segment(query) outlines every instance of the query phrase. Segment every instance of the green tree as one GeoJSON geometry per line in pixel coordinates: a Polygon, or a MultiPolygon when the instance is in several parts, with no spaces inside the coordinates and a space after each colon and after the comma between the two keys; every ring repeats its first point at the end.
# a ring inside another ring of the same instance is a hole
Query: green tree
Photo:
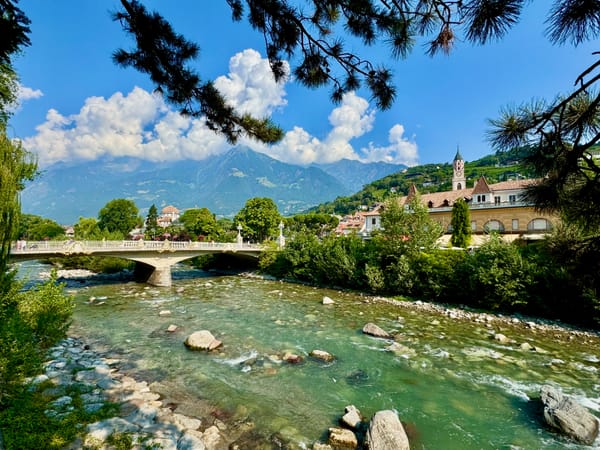
{"type": "Polygon", "coordinates": [[[244,236],[256,241],[262,242],[276,234],[278,225],[282,219],[275,204],[271,198],[250,198],[245,204],[235,217],[234,222],[244,227],[242,232],[244,236]]]}
{"type": "Polygon", "coordinates": [[[415,195],[406,206],[400,204],[397,197],[393,197],[384,204],[381,215],[382,230],[379,234],[377,241],[386,249],[388,254],[403,254],[416,255],[422,251],[427,251],[432,249],[436,246],[436,242],[443,232],[442,226],[430,218],[428,208],[420,200],[419,196],[415,195]]]}
{"type": "Polygon", "coordinates": [[[64,238],[65,232],[64,228],[53,220],[30,214],[21,214],[18,235],[20,237],[25,237],[30,240],[38,240],[49,239],[64,238]]]}
{"type": "Polygon", "coordinates": [[[145,229],[146,227],[145,234],[146,238],[150,239],[154,239],[158,234],[160,234],[158,222],[158,211],[155,205],[156,204],[152,204],[149,209],[145,222],[145,229]]]}
{"type": "Polygon", "coordinates": [[[110,201],[99,211],[98,218],[98,225],[101,230],[105,230],[109,232],[119,232],[125,238],[133,228],[140,224],[139,212],[137,207],[133,201],[126,199],[115,199],[110,201]]]}
{"type": "Polygon", "coordinates": [[[322,237],[333,231],[337,226],[339,222],[339,219],[333,215],[321,213],[312,213],[308,214],[300,214],[284,219],[284,223],[287,233],[311,232],[320,237],[322,237]]]}
{"type": "Polygon", "coordinates": [[[452,231],[451,242],[454,247],[460,247],[465,248],[469,246],[471,235],[471,225],[469,207],[465,200],[461,198],[456,201],[453,206],[451,220],[452,231]]]}
{"type": "Polygon", "coordinates": [[[80,217],[78,222],[74,226],[75,239],[88,240],[92,240],[101,238],[101,231],[98,225],[97,219],[93,218],[88,218],[80,217]]]}
{"type": "Polygon", "coordinates": [[[180,222],[184,225],[185,230],[197,237],[202,236],[210,240],[218,240],[221,234],[221,231],[217,223],[217,221],[213,213],[207,208],[187,209],[179,218],[180,222]]]}

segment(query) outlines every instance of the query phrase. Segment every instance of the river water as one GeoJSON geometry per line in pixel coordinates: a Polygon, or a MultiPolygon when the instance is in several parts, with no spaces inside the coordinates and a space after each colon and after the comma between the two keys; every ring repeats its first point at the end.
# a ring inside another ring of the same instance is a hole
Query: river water
{"type": "Polygon", "coordinates": [[[596,336],[530,329],[523,321],[464,320],[443,314],[393,305],[357,294],[238,276],[213,276],[206,272],[175,271],[172,288],[157,288],[130,282],[91,283],[70,281],[66,289],[74,296],[75,305],[72,332],[104,345],[127,361],[127,369],[141,379],[153,382],[152,389],[185,414],[216,417],[231,424],[252,420],[258,435],[268,436],[275,433],[299,447],[326,440],[328,428],[336,425],[346,405],[355,404],[367,418],[380,409],[395,409],[406,426],[414,449],[538,449],[581,448],[553,434],[540,420],[539,389],[545,383],[556,385],[600,416],[600,339],[596,336]],[[204,329],[210,330],[225,345],[212,353],[188,351],[182,343],[190,333],[204,329]],[[360,331],[370,321],[396,336],[397,352],[385,350],[393,341],[369,337],[360,331]],[[336,356],[333,363],[324,363],[307,356],[312,349],[322,349],[336,356]],[[305,358],[301,364],[282,363],[279,359],[287,350],[305,358]],[[504,333],[512,342],[505,345],[492,338],[495,333],[504,333]],[[527,342],[537,351],[522,351],[520,344],[527,342]],[[335,305],[322,305],[324,295],[334,299],[335,305]],[[175,333],[165,332],[170,323],[179,326],[175,333]]]}

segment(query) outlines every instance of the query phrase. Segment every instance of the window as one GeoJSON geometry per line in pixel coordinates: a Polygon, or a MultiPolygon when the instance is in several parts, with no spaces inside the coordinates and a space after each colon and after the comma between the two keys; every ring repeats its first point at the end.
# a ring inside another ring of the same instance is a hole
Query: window
{"type": "Polygon", "coordinates": [[[462,185],[461,183],[457,183],[457,190],[461,190],[462,189],[462,185]]]}
{"type": "Polygon", "coordinates": [[[540,218],[532,220],[527,227],[528,231],[547,231],[551,230],[552,226],[550,222],[546,219],[540,218]]]}
{"type": "Polygon", "coordinates": [[[484,226],[484,231],[487,232],[497,231],[498,232],[504,232],[505,229],[503,223],[497,220],[489,220],[484,226]]]}
{"type": "Polygon", "coordinates": [[[428,207],[431,208],[433,208],[433,202],[431,201],[428,202],[428,207]]]}
{"type": "Polygon", "coordinates": [[[501,198],[500,196],[496,196],[495,195],[494,200],[495,205],[499,205],[501,202],[501,198]]]}
{"type": "Polygon", "coordinates": [[[375,219],[377,218],[372,218],[372,225],[376,225],[377,220],[375,219]]]}
{"type": "Polygon", "coordinates": [[[509,202],[512,204],[516,203],[516,195],[509,195],[509,202]]]}
{"type": "Polygon", "coordinates": [[[477,227],[477,222],[474,220],[472,220],[471,223],[471,227],[472,231],[476,231],[477,227]]]}
{"type": "Polygon", "coordinates": [[[484,195],[477,195],[477,201],[478,203],[485,202],[486,200],[486,196],[484,195]]]}
{"type": "Polygon", "coordinates": [[[517,219],[512,219],[512,230],[518,230],[519,228],[519,220],[517,219]]]}

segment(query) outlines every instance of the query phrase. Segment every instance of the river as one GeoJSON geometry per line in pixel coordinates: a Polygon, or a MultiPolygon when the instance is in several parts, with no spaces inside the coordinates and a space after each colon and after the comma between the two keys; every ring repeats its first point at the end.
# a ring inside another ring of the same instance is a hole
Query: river
{"type": "Polygon", "coordinates": [[[71,332],[108,348],[127,362],[123,369],[149,382],[162,399],[185,414],[203,417],[205,425],[216,417],[230,424],[254,422],[257,439],[275,434],[301,448],[321,439],[325,443],[328,428],[337,425],[346,405],[355,404],[367,419],[380,409],[395,409],[406,425],[413,449],[538,449],[581,448],[551,433],[542,423],[537,399],[541,385],[550,382],[600,415],[600,340],[597,335],[551,330],[526,324],[527,319],[461,318],[454,314],[394,305],[358,294],[239,276],[216,276],[200,271],[175,270],[172,288],[157,288],[131,282],[106,282],[70,281],[65,289],[74,296],[75,306],[71,332]],[[224,345],[212,353],[188,351],[182,343],[189,334],[201,329],[209,329],[224,345]],[[367,336],[360,330],[369,321],[394,334],[399,345],[395,352],[386,350],[392,341],[367,336]],[[325,363],[307,356],[312,349],[322,349],[336,356],[333,363],[325,363]],[[303,356],[302,364],[281,363],[280,358],[286,350],[303,356]],[[504,344],[492,338],[502,332],[510,341],[504,344]],[[322,305],[324,295],[334,299],[335,305],[322,305]],[[179,327],[173,334],[165,331],[171,323],[179,327]],[[522,343],[529,343],[535,350],[522,350],[522,343]]]}

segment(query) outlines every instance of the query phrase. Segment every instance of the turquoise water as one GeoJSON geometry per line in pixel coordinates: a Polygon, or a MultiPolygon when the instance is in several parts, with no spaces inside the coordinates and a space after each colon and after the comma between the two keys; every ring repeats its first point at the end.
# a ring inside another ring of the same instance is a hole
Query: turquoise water
{"type": "Polygon", "coordinates": [[[119,283],[77,287],[77,282],[68,287],[76,302],[72,331],[102,343],[129,362],[127,369],[155,384],[151,387],[162,395],[165,402],[181,405],[183,413],[209,413],[226,421],[251,420],[265,437],[275,432],[301,447],[325,437],[328,427],[336,425],[346,405],[355,404],[367,418],[380,409],[396,409],[409,432],[413,449],[538,449],[579,448],[554,435],[541,424],[538,404],[530,399],[537,397],[542,383],[556,384],[600,415],[600,338],[578,337],[527,329],[523,324],[476,323],[372,301],[368,296],[236,276],[214,277],[199,273],[192,277],[181,275],[170,288],[156,288],[134,283],[119,283]],[[206,328],[225,344],[218,351],[209,353],[188,351],[182,343],[190,333],[206,328]],[[370,337],[360,332],[366,322],[373,322],[392,334],[402,347],[398,353],[385,350],[392,341],[370,337]],[[323,363],[307,356],[312,349],[323,349],[337,357],[333,363],[323,363]],[[279,359],[287,350],[305,358],[301,364],[280,363],[279,359]],[[500,331],[515,342],[503,345],[490,337],[500,331]],[[537,347],[537,352],[520,350],[523,341],[537,347]],[[322,306],[323,295],[333,298],[335,305],[322,306]],[[180,328],[173,334],[164,331],[172,323],[180,328]],[[168,309],[168,316],[158,314],[168,309]]]}

